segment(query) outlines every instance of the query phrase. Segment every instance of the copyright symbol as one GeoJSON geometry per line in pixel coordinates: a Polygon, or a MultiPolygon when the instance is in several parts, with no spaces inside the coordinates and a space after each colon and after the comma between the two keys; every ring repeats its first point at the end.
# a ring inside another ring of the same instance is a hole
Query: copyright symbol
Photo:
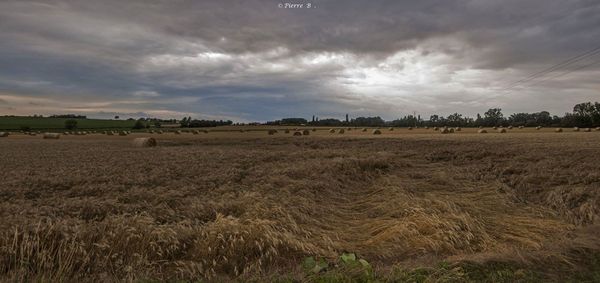
{"type": "Polygon", "coordinates": [[[279,3],[278,6],[279,8],[283,8],[283,3],[279,3]]]}

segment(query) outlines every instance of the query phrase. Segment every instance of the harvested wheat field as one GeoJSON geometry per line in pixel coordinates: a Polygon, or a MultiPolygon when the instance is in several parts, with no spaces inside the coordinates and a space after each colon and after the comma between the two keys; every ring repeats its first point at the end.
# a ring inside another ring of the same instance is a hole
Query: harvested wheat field
{"type": "Polygon", "coordinates": [[[447,135],[427,129],[384,131],[380,135],[354,130],[342,136],[324,128],[308,135],[274,134],[263,131],[191,133],[66,136],[56,140],[16,134],[0,139],[0,229],[0,281],[142,281],[146,280],[223,281],[391,281],[395,282],[478,281],[592,281],[600,279],[599,227],[600,195],[600,134],[593,132],[566,132],[557,136],[552,129],[509,130],[504,134],[476,135],[478,129],[467,129],[447,135]],[[131,140],[152,135],[157,141],[157,147],[136,147],[131,140]]]}

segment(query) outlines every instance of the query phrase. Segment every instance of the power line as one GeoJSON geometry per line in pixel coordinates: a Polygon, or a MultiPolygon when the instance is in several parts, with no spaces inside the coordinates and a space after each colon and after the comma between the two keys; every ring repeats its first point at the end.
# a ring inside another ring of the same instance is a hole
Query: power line
{"type": "Polygon", "coordinates": [[[572,65],[572,64],[596,55],[600,53],[600,46],[597,47],[583,53],[570,58],[543,70],[532,74],[527,77],[513,83],[510,86],[503,89],[500,91],[505,91],[510,90],[518,86],[546,75],[567,66],[572,65]]]}
{"type": "Polygon", "coordinates": [[[576,71],[589,67],[596,64],[600,63],[600,59],[589,64],[581,66],[577,68],[573,69],[570,70],[557,75],[546,79],[541,81],[539,81],[528,86],[538,85],[537,84],[550,80],[561,77],[576,71]]]}

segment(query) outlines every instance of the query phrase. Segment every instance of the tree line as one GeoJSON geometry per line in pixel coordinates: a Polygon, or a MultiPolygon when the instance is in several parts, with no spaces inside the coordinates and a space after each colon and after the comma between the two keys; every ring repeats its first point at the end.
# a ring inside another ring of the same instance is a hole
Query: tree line
{"type": "Polygon", "coordinates": [[[458,113],[454,113],[445,117],[437,114],[431,115],[428,119],[424,119],[419,115],[407,115],[401,118],[390,121],[386,121],[379,116],[373,117],[360,117],[349,119],[347,113],[344,121],[334,118],[320,119],[314,116],[310,122],[304,118],[286,118],[279,120],[266,122],[265,125],[299,125],[322,126],[347,126],[380,127],[386,126],[399,127],[423,127],[427,126],[434,127],[448,126],[455,127],[477,127],[481,126],[485,127],[500,126],[518,126],[533,127],[537,126],[560,127],[596,127],[600,126],[600,102],[585,102],[574,105],[572,113],[566,113],[562,116],[552,115],[547,111],[531,113],[515,113],[508,116],[503,115],[501,108],[491,108],[482,114],[477,114],[476,117],[468,117],[458,113]]]}

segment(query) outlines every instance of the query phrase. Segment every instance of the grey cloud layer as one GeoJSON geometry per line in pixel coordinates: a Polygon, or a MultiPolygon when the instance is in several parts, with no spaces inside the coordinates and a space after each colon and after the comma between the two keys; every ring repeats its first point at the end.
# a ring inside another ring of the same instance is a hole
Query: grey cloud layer
{"type": "MultiPolygon", "coordinates": [[[[500,106],[510,111],[565,111],[579,100],[598,100],[597,64],[561,79],[523,90],[518,96],[513,93],[498,95],[497,90],[527,74],[599,45],[600,29],[600,2],[591,0],[557,1],[542,0],[372,1],[315,1],[313,9],[279,9],[276,1],[58,1],[1,1],[0,10],[0,91],[16,96],[68,101],[89,113],[111,112],[134,113],[140,112],[231,118],[241,120],[265,120],[284,116],[337,115],[347,112],[393,118],[405,113],[461,112],[469,114],[484,111],[487,107],[500,106]],[[109,102],[98,106],[84,105],[87,100],[109,102]]],[[[61,111],[57,106],[49,109],[12,105],[11,111],[61,111]]]]}

